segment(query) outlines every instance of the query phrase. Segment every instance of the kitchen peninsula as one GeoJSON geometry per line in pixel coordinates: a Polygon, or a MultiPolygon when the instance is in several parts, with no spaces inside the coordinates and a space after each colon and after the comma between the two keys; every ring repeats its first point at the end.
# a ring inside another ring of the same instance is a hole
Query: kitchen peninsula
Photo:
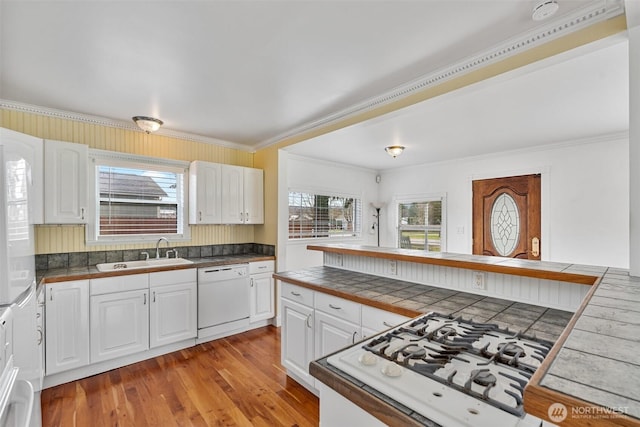
{"type": "MultiPolygon", "coordinates": [[[[524,408],[526,412],[543,419],[550,420],[552,404],[562,404],[564,420],[556,418],[553,422],[559,425],[584,425],[586,418],[591,425],[640,425],[640,399],[636,386],[640,373],[638,358],[640,343],[637,332],[639,323],[629,305],[640,303],[638,288],[640,279],[629,276],[627,271],[613,268],[454,254],[428,254],[396,249],[342,245],[310,245],[308,249],[323,251],[325,266],[301,271],[278,273],[274,276],[285,283],[326,294],[409,317],[436,310],[444,314],[454,313],[479,322],[487,321],[548,339],[557,341],[524,390],[524,408]],[[486,308],[505,300],[511,306],[492,316],[489,311],[482,311],[477,302],[484,301],[486,308]],[[484,289],[473,289],[479,276],[484,289]],[[623,360],[619,349],[625,349],[627,359],[623,360]],[[508,308],[520,315],[509,316],[508,308]],[[451,302],[465,305],[457,309],[451,302]],[[429,299],[430,292],[437,292],[429,299]]],[[[410,425],[426,425],[423,421],[409,415],[363,384],[354,381],[328,365],[324,357],[310,365],[311,375],[333,390],[384,421],[399,420],[410,425]]]]}

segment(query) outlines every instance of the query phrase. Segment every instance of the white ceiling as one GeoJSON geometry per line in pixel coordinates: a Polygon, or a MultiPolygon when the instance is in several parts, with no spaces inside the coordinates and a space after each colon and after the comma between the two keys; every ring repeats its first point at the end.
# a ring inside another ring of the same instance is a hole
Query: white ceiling
{"type": "Polygon", "coordinates": [[[532,65],[359,124],[294,145],[287,150],[299,155],[380,170],[426,163],[438,162],[511,150],[524,150],[545,145],[586,141],[628,131],[629,122],[628,44],[625,37],[616,37],[532,65]],[[394,160],[383,149],[389,145],[402,145],[406,147],[405,152],[394,160]]]}
{"type": "MultiPolygon", "coordinates": [[[[293,132],[300,127],[349,108],[542,25],[530,19],[535,0],[300,1],[140,1],[56,1],[0,0],[0,99],[127,122],[135,115],[149,115],[163,119],[166,129],[228,141],[251,149],[293,132]]],[[[319,145],[304,143],[293,147],[297,153],[379,169],[391,167],[382,147],[394,141],[407,145],[407,152],[393,163],[442,160],[466,155],[551,142],[627,129],[626,44],[622,43],[530,73],[514,73],[495,85],[481,84],[318,139],[319,145]]],[[[559,0],[558,18],[602,0],[559,0]]]]}

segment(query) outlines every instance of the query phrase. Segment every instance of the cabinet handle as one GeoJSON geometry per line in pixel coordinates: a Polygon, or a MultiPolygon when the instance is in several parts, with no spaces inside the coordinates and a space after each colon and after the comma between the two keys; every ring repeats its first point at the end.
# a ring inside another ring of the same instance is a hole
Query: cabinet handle
{"type": "Polygon", "coordinates": [[[329,304],[329,307],[336,310],[340,310],[341,308],[342,307],[331,305],[333,304],[329,304]]]}
{"type": "Polygon", "coordinates": [[[245,222],[249,222],[249,215],[248,211],[246,212],[245,213],[245,222]]]}
{"type": "Polygon", "coordinates": [[[53,291],[52,289],[49,293],[50,297],[50,301],[53,301],[53,291]]]}
{"type": "Polygon", "coordinates": [[[300,296],[301,296],[301,294],[297,292],[291,291],[291,294],[297,297],[300,296]]]}
{"type": "Polygon", "coordinates": [[[85,208],[81,208],[81,219],[84,220],[85,218],[85,208]]]}
{"type": "Polygon", "coordinates": [[[154,290],[153,295],[153,301],[155,304],[156,300],[156,293],[154,290]]]}
{"type": "Polygon", "coordinates": [[[307,317],[306,322],[307,327],[310,328],[311,328],[310,322],[309,322],[311,318],[312,315],[310,313],[307,317]]]}
{"type": "Polygon", "coordinates": [[[199,211],[199,221],[202,221],[202,211],[199,211]]]}
{"type": "Polygon", "coordinates": [[[144,298],[143,303],[143,305],[146,305],[147,301],[147,294],[145,294],[147,293],[143,294],[144,298]]]}
{"type": "Polygon", "coordinates": [[[43,337],[44,338],[42,329],[38,328],[37,331],[39,335],[37,342],[37,345],[41,345],[43,341],[43,337]]]}
{"type": "Polygon", "coordinates": [[[383,325],[387,327],[391,327],[396,326],[385,321],[383,321],[383,325]]]}
{"type": "Polygon", "coordinates": [[[353,335],[352,336],[352,344],[355,343],[357,334],[358,334],[357,331],[354,331],[353,335]]]}
{"type": "Polygon", "coordinates": [[[250,281],[250,286],[253,287],[254,287],[254,280],[252,277],[250,281]]]}

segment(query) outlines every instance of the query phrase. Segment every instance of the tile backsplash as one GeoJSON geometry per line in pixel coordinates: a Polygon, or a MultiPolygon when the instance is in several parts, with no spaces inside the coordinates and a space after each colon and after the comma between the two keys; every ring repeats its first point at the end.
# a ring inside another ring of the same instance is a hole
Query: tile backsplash
{"type": "MultiPolygon", "coordinates": [[[[144,259],[142,252],[148,252],[151,258],[155,256],[155,247],[147,249],[137,249],[66,253],[42,254],[35,256],[36,270],[42,270],[92,266],[100,263],[123,262],[144,259]]],[[[255,243],[245,243],[241,244],[227,244],[177,247],[178,257],[191,258],[205,258],[209,257],[251,254],[270,256],[275,256],[275,246],[255,243]]],[[[160,249],[160,256],[164,257],[168,248],[164,247],[160,249]]]]}

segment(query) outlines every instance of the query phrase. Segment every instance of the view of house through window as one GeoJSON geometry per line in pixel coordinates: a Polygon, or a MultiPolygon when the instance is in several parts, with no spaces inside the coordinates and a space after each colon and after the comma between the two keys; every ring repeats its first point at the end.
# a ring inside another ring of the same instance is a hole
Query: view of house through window
{"type": "Polygon", "coordinates": [[[442,251],[442,200],[432,200],[434,201],[410,202],[402,202],[398,204],[398,247],[407,249],[411,249],[438,252],[442,251]]]}
{"type": "Polygon", "coordinates": [[[99,208],[98,236],[125,235],[140,235],[155,234],[168,235],[181,233],[181,227],[178,189],[180,188],[181,177],[178,173],[109,166],[98,166],[99,208]]]}
{"type": "Polygon", "coordinates": [[[361,200],[353,197],[334,196],[300,192],[289,192],[289,239],[341,237],[350,236],[359,236],[361,232],[361,200]]]}

